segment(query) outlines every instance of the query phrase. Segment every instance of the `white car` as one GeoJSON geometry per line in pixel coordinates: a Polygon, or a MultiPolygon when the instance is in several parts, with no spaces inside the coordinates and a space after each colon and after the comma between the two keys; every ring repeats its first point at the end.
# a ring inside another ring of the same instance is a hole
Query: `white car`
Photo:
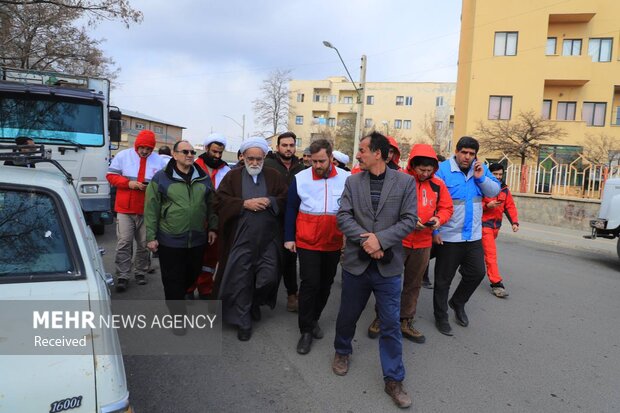
{"type": "Polygon", "coordinates": [[[597,219],[590,221],[591,234],[583,237],[593,239],[598,237],[611,239],[618,238],[617,249],[617,253],[620,259],[620,178],[615,178],[606,180],[603,193],[601,205],[597,219]]]}
{"type": "MultiPolygon", "coordinates": [[[[10,303],[15,306],[52,301],[60,303],[78,303],[83,306],[98,307],[99,311],[110,312],[110,276],[106,274],[94,236],[85,221],[76,191],[62,172],[49,169],[2,165],[14,148],[0,146],[0,305],[10,303]]],[[[12,322],[10,311],[5,308],[0,315],[0,412],[69,412],[125,413],[132,412],[118,337],[115,329],[105,329],[91,336],[82,355],[59,355],[43,348],[39,354],[16,351],[16,338],[22,333],[20,325],[26,330],[32,326],[12,322]],[[109,350],[100,352],[102,342],[109,350]]],[[[46,151],[41,146],[39,151],[28,156],[43,158],[46,151]]],[[[24,157],[23,153],[15,153],[17,157],[24,157]]]]}

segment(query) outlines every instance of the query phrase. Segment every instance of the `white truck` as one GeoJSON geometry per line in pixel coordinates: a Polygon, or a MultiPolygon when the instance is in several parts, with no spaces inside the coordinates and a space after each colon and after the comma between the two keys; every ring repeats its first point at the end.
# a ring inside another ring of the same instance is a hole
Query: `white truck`
{"type": "MultiPolygon", "coordinates": [[[[52,158],[60,163],[72,176],[86,220],[95,234],[103,234],[105,224],[113,223],[110,201],[110,186],[106,179],[110,156],[111,143],[120,141],[121,112],[117,108],[110,106],[110,80],[57,73],[0,67],[0,144],[15,144],[15,138],[22,136],[30,138],[38,145],[42,144],[51,151],[52,158]]],[[[55,168],[49,164],[40,164],[40,168],[55,168]]]]}
{"type": "Polygon", "coordinates": [[[618,238],[617,252],[620,259],[620,178],[614,178],[606,180],[601,205],[597,219],[590,221],[591,235],[585,236],[587,238],[594,239],[598,237],[612,239],[618,238]]]}

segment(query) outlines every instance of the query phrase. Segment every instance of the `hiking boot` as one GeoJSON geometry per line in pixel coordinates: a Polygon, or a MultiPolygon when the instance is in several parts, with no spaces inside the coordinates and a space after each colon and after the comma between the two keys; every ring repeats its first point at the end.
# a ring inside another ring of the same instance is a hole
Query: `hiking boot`
{"type": "Polygon", "coordinates": [[[407,408],[411,406],[412,402],[410,396],[406,393],[402,387],[402,382],[390,380],[385,381],[385,391],[392,399],[396,405],[400,408],[407,408]]]}
{"type": "Polygon", "coordinates": [[[349,355],[345,355],[336,353],[332,364],[332,370],[336,375],[343,376],[347,374],[349,365],[349,355]]]}
{"type": "Polygon", "coordinates": [[[288,312],[297,312],[298,310],[298,299],[297,294],[290,294],[292,295],[288,295],[286,308],[288,312]]]}
{"type": "Polygon", "coordinates": [[[129,282],[129,280],[124,278],[119,278],[116,283],[115,288],[117,292],[123,292],[127,290],[129,282]]]}
{"type": "Polygon", "coordinates": [[[375,317],[375,318],[368,328],[368,337],[372,339],[379,337],[380,333],[380,321],[378,317],[375,317]]]}
{"type": "Polygon", "coordinates": [[[492,292],[496,297],[500,298],[504,298],[508,296],[509,296],[504,286],[501,282],[497,283],[493,283],[491,284],[492,292]]]}
{"type": "Polygon", "coordinates": [[[141,274],[136,274],[135,277],[136,283],[139,285],[144,285],[148,282],[145,275],[141,274]]]}
{"type": "Polygon", "coordinates": [[[421,344],[425,342],[425,336],[419,331],[413,327],[413,319],[402,319],[401,322],[401,331],[403,337],[417,343],[421,344]]]}

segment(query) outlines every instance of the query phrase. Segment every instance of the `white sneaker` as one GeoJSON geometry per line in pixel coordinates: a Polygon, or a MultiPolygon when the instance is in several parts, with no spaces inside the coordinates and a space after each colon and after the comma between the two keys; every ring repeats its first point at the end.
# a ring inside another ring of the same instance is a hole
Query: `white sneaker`
{"type": "Polygon", "coordinates": [[[492,288],[492,292],[496,297],[500,298],[504,298],[508,296],[509,296],[504,287],[494,287],[492,288]]]}

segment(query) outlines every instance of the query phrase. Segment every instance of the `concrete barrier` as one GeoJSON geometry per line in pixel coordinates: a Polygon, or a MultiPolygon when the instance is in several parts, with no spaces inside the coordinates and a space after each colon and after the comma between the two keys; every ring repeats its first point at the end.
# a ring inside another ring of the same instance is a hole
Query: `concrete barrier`
{"type": "Polygon", "coordinates": [[[513,197],[518,210],[519,218],[521,220],[534,223],[578,230],[582,230],[586,233],[590,232],[589,221],[598,217],[600,205],[600,200],[593,200],[577,198],[561,197],[546,195],[540,195],[513,193],[513,197]]]}

